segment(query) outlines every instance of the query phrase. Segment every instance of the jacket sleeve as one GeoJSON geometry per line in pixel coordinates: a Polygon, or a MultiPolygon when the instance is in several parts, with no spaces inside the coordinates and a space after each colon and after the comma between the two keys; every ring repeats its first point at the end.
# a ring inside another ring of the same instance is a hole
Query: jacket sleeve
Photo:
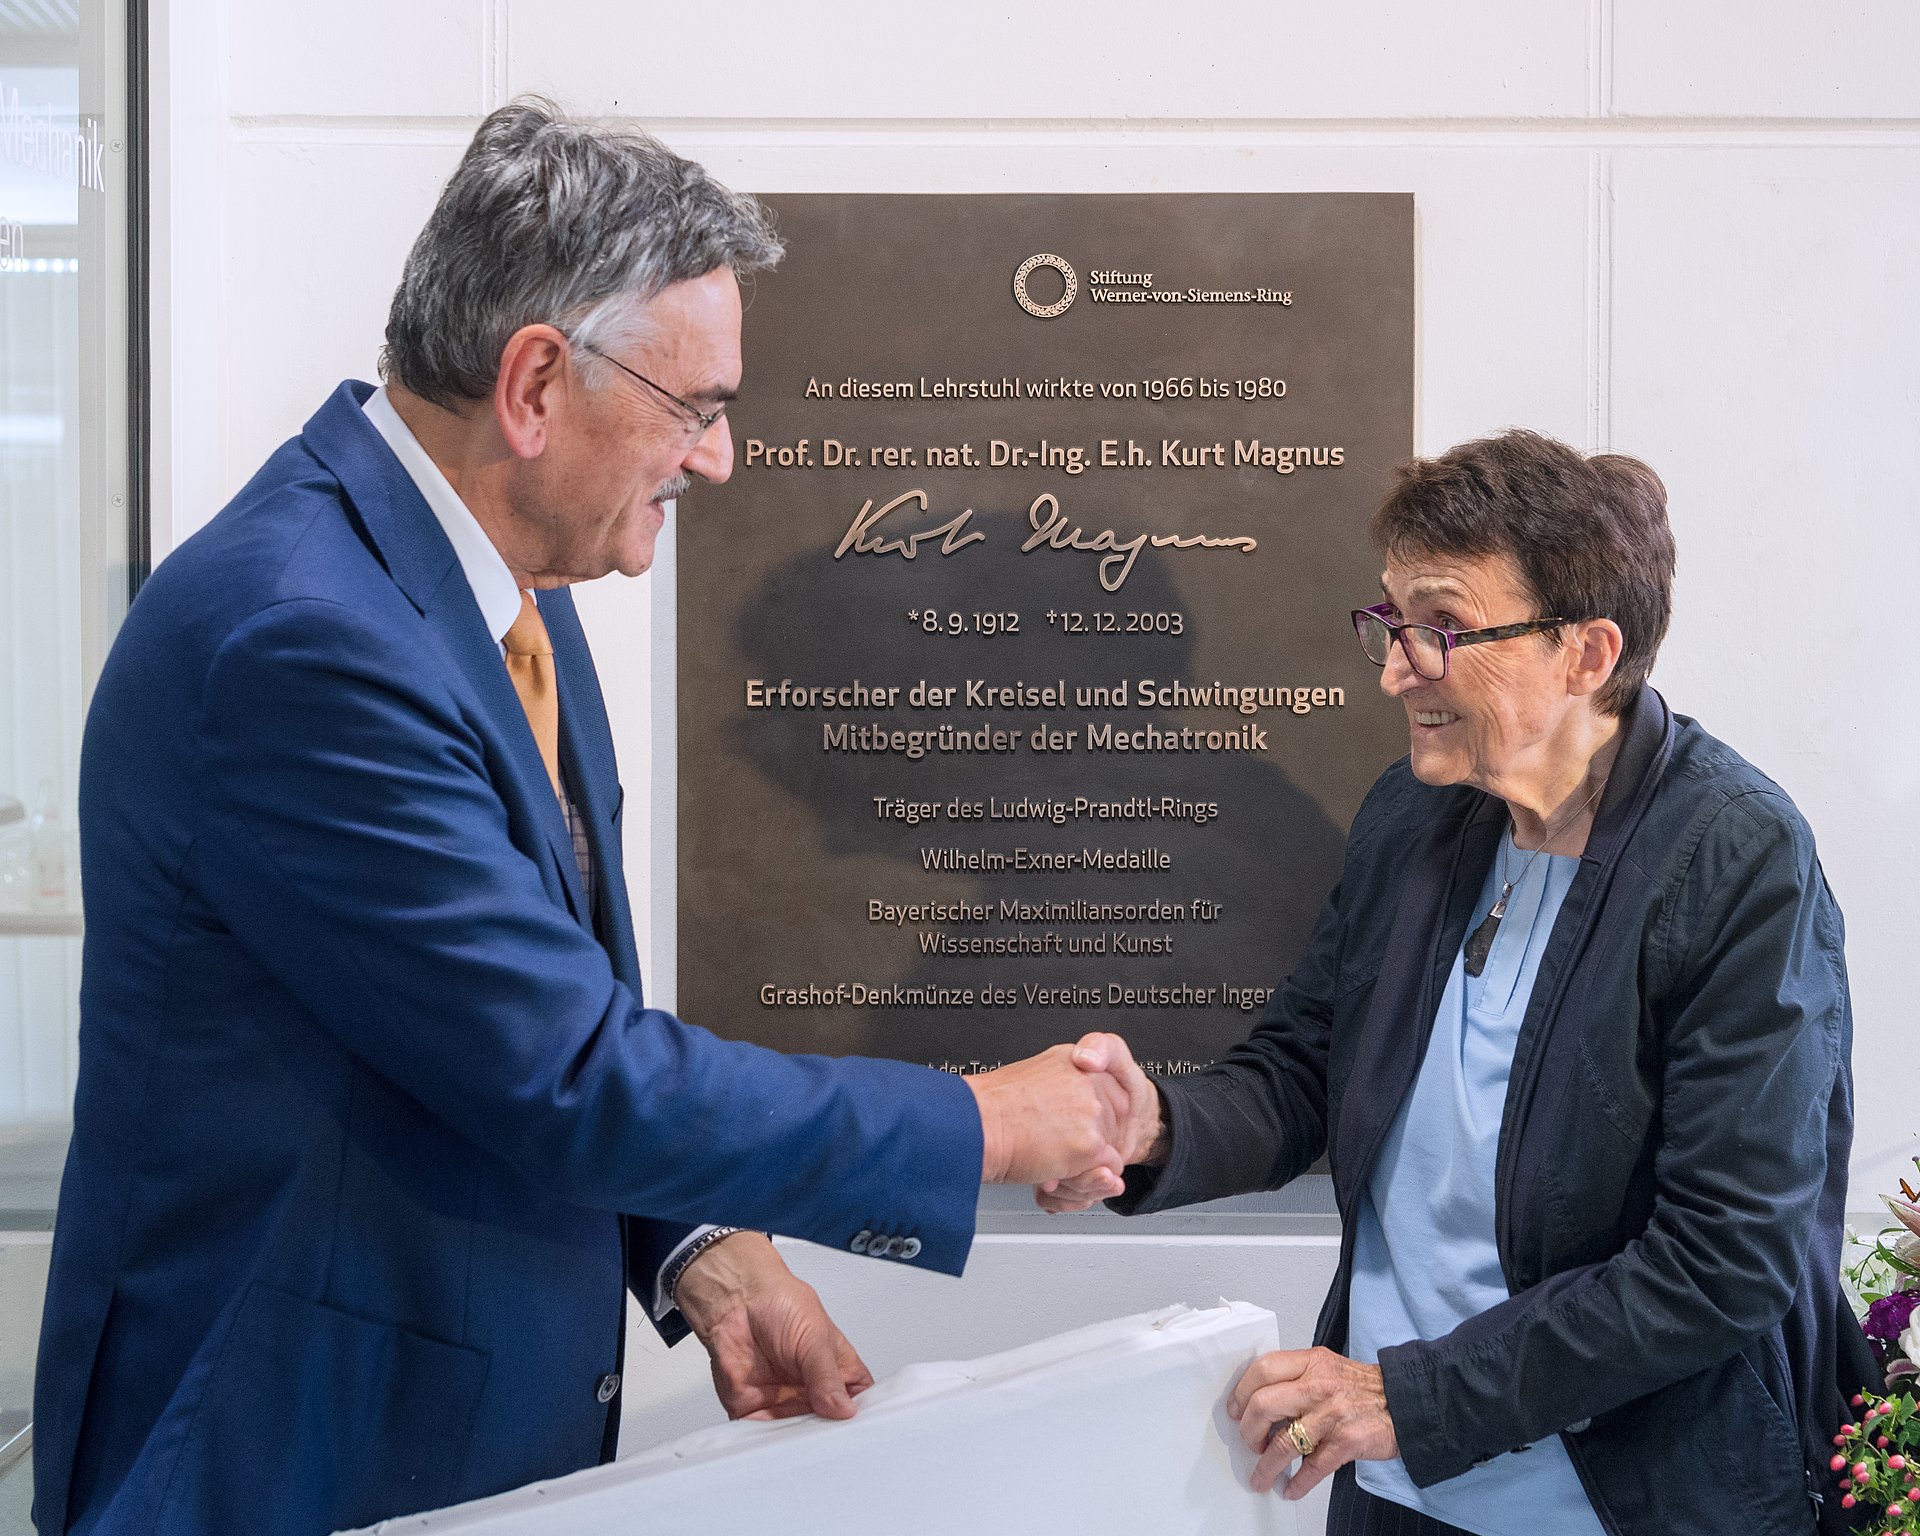
{"type": "Polygon", "coordinates": [[[692,1330],[678,1310],[671,1307],[657,1319],[653,1312],[661,1271],[669,1259],[689,1235],[702,1229],[702,1223],[664,1222],[652,1218],[627,1215],[623,1219],[625,1233],[627,1284],[642,1310],[666,1343],[675,1344],[692,1330]]]}
{"type": "Polygon", "coordinates": [[[1839,914],[1825,886],[1808,828],[1782,796],[1754,791],[1729,801],[1706,827],[1669,906],[1652,930],[1642,968],[1657,990],[1648,1003],[1663,1054],[1652,1214],[1643,1232],[1608,1260],[1555,1274],[1439,1338],[1383,1349],[1380,1362],[1402,1458],[1414,1482],[1424,1487],[1724,1361],[1785,1316],[1796,1290],[1826,1170],[1826,1115],[1848,1008],[1839,914]]]}
{"type": "Polygon", "coordinates": [[[545,894],[537,865],[514,844],[482,741],[453,696],[381,629],[338,604],[298,599],[264,610],[228,637],[209,670],[200,728],[203,803],[186,873],[221,919],[343,1048],[472,1142],[489,1147],[558,1198],[667,1223],[748,1225],[843,1248],[863,1226],[919,1236],[918,1264],[958,1274],[970,1246],[981,1164],[981,1130],[970,1090],[950,1076],[899,1062],[786,1055],[717,1037],[640,1003],[613,975],[601,947],[545,894]]]}
{"type": "Polygon", "coordinates": [[[1202,1073],[1158,1082],[1169,1135],[1169,1161],[1160,1169],[1128,1168],[1126,1192],[1107,1203],[1122,1215],[1144,1214],[1210,1199],[1279,1188],[1309,1169],[1326,1149],[1328,1132],[1328,1054],[1347,923],[1342,894],[1352,872],[1373,857],[1400,776],[1397,769],[1382,777],[1356,815],[1345,854],[1342,881],[1326,899],[1302,957],[1277,990],[1250,1037],[1202,1073]]]}
{"type": "Polygon", "coordinates": [[[1325,1148],[1327,1132],[1326,1062],[1340,916],[1338,887],[1323,906],[1305,955],[1275,994],[1251,1036],[1220,1062],[1188,1077],[1157,1080],[1169,1139],[1168,1162],[1158,1169],[1136,1166],[1126,1170],[1126,1191],[1107,1204],[1122,1215],[1144,1214],[1231,1195],[1279,1188],[1308,1169],[1325,1148]]]}

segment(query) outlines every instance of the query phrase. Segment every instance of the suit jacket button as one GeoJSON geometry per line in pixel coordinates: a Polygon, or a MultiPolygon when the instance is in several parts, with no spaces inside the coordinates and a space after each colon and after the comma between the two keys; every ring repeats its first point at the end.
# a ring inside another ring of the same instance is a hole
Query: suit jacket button
{"type": "Polygon", "coordinates": [[[904,1260],[911,1260],[918,1256],[922,1249],[922,1242],[916,1237],[908,1237],[900,1245],[898,1252],[900,1258],[904,1260]]]}
{"type": "Polygon", "coordinates": [[[1591,1418],[1583,1418],[1570,1424],[1566,1428],[1567,1433],[1577,1434],[1586,1431],[1591,1425],[1591,1418]]]}
{"type": "Polygon", "coordinates": [[[870,1256],[883,1258],[890,1257],[897,1249],[900,1240],[896,1237],[888,1236],[876,1238],[870,1245],[868,1251],[870,1256]]]}
{"type": "Polygon", "coordinates": [[[621,1379],[618,1373],[607,1373],[599,1379],[596,1390],[597,1401],[603,1405],[610,1403],[620,1390],[621,1379]]]}
{"type": "Polygon", "coordinates": [[[856,1254],[868,1252],[868,1246],[873,1236],[872,1232],[868,1229],[863,1229],[854,1236],[849,1245],[850,1251],[856,1254]]]}

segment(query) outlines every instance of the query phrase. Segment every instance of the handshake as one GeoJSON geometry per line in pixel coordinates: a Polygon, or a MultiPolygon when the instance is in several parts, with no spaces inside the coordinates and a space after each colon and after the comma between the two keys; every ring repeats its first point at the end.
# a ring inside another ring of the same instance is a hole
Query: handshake
{"type": "MultiPolygon", "coordinates": [[[[1024,1060],[964,1079],[976,1098],[983,1130],[983,1179],[992,1182],[1033,1184],[1041,1208],[1056,1212],[1082,1209],[1123,1191],[1122,1168],[1166,1159],[1159,1092],[1140,1070],[1123,1039],[1097,1032],[1024,1060]]],[[[822,1307],[816,1292],[789,1272],[769,1240],[759,1233],[734,1231],[696,1253],[673,1286],[673,1298],[709,1352],[717,1394],[730,1416],[782,1417],[810,1411],[835,1419],[852,1416],[854,1396],[872,1384],[872,1375],[822,1307]]]]}
{"type": "Polygon", "coordinates": [[[1124,1190],[1123,1167],[1164,1161],[1166,1137],[1158,1090],[1137,1066],[1124,1040],[1110,1033],[1090,1033],[1073,1045],[1059,1045],[1031,1058],[966,1079],[977,1100],[984,1133],[983,1177],[987,1182],[1033,1184],[1038,1205],[1052,1212],[1078,1211],[1124,1190]]]}

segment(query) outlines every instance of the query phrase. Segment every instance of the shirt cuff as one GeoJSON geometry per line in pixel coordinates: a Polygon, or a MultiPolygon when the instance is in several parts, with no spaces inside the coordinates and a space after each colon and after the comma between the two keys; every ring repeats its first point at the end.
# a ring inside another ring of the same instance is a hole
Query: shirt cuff
{"type": "Polygon", "coordinates": [[[691,1230],[667,1256],[657,1271],[654,1292],[649,1310],[653,1321],[659,1322],[675,1309],[674,1288],[683,1271],[697,1254],[722,1237],[743,1229],[712,1224],[704,1224],[691,1230]]]}

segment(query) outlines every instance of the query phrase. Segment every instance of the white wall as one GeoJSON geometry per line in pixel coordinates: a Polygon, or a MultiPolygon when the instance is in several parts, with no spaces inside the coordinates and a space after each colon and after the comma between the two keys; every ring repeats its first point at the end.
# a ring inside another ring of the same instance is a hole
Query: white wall
{"type": "MultiPolygon", "coordinates": [[[[1648,458],[1668,480],[1681,552],[1678,616],[1657,679],[1672,700],[1779,778],[1810,816],[1851,927],[1860,1111],[1853,1204],[1867,1210],[1913,1149],[1920,1073],[1905,1007],[1920,835],[1920,729],[1900,688],[1901,573],[1920,557],[1920,282],[1920,10],[1904,0],[1482,0],[1443,8],[1416,0],[1251,1],[1176,9],[1121,0],[1061,0],[1042,8],[736,2],[719,11],[584,0],[282,0],[272,5],[173,0],[165,25],[160,257],[161,546],[198,527],[343,375],[370,376],[387,300],[406,249],[478,116],[522,89],[642,122],[740,187],[760,191],[1412,190],[1418,213],[1418,443],[1425,452],[1513,423],[1648,458]]],[[[950,1288],[810,1260],[879,1363],[1024,1332],[1037,1287],[1048,1323],[1148,1304],[1133,1276],[1201,1297],[1242,1276],[1250,1299],[1318,1298],[1326,1243],[1270,1244],[1258,1271],[1225,1242],[1102,1237],[1105,1249],[1010,1235],[987,1243],[969,1281],[950,1288]]],[[[669,919],[671,698],[656,686],[673,634],[659,573],[582,594],[603,654],[631,797],[657,812],[631,821],[640,908],[669,919]]],[[[671,928],[657,921],[641,937],[649,975],[670,996],[671,928]]]]}

